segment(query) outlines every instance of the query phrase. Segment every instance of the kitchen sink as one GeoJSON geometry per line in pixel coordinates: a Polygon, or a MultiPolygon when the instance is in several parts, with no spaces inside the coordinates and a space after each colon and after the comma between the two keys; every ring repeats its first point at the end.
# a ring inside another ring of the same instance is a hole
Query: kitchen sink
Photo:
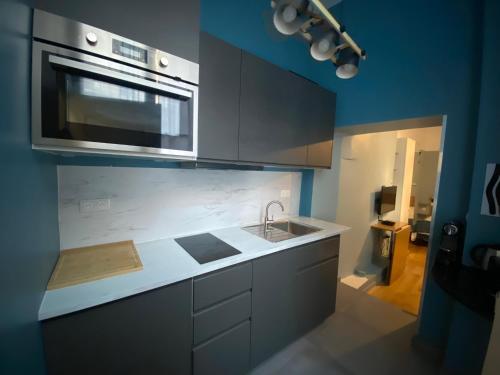
{"type": "Polygon", "coordinates": [[[276,222],[268,225],[268,229],[269,227],[281,230],[287,232],[296,236],[300,236],[305,235],[319,231],[321,229],[316,227],[310,226],[289,221],[285,221],[283,222],[276,222]]]}
{"type": "Polygon", "coordinates": [[[298,237],[316,232],[322,229],[315,227],[290,221],[284,221],[282,222],[276,222],[268,224],[268,232],[265,231],[265,225],[263,224],[245,227],[241,228],[248,232],[272,242],[278,242],[298,237]]]}

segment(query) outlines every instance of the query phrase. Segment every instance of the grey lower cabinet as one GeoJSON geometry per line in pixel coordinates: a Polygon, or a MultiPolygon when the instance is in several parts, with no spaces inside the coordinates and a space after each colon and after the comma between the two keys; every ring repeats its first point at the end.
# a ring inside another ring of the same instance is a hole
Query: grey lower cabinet
{"type": "Polygon", "coordinates": [[[252,322],[251,362],[253,368],[289,344],[321,323],[335,311],[338,265],[339,243],[339,236],[331,238],[270,255],[253,261],[252,322]]]}
{"type": "Polygon", "coordinates": [[[42,326],[48,374],[52,375],[105,374],[180,374],[191,374],[192,324],[192,279],[179,283],[78,312],[42,322],[42,326]]]}
{"type": "Polygon", "coordinates": [[[109,374],[242,375],[320,323],[335,311],[339,242],[339,235],[222,269],[171,285],[78,312],[47,320],[42,322],[48,375],[68,374],[109,374]]]}
{"type": "Polygon", "coordinates": [[[250,339],[252,291],[252,262],[247,262],[208,274],[194,279],[194,293],[193,316],[194,333],[193,340],[193,375],[242,375],[248,372],[250,368],[250,339]]]}

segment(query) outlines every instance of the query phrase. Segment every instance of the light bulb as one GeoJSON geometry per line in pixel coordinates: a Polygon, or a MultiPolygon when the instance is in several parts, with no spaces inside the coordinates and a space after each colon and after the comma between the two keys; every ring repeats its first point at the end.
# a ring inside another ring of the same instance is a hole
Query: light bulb
{"type": "Polygon", "coordinates": [[[319,52],[323,53],[327,53],[329,51],[330,47],[331,44],[327,37],[323,38],[322,38],[318,44],[318,48],[319,52]]]}
{"type": "Polygon", "coordinates": [[[288,23],[292,23],[297,17],[297,9],[294,7],[290,5],[287,5],[283,11],[283,18],[284,22],[288,23]]]}

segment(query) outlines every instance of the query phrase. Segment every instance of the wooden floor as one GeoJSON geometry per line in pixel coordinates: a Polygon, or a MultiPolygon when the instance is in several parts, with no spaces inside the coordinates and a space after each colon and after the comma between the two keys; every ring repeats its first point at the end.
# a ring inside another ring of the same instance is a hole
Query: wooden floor
{"type": "Polygon", "coordinates": [[[427,252],[427,248],[422,246],[418,246],[410,244],[409,249],[409,253],[406,266],[402,276],[389,286],[375,286],[368,291],[369,295],[374,296],[384,301],[400,307],[405,311],[416,316],[418,313],[422,288],[424,271],[427,252]]]}

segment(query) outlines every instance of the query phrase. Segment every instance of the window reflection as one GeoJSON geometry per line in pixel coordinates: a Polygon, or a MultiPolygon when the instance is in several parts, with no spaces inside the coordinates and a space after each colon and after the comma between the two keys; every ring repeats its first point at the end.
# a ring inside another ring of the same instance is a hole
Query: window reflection
{"type": "Polygon", "coordinates": [[[174,136],[180,136],[181,109],[181,101],[170,98],[156,95],[158,102],[161,106],[161,134],[165,135],[174,136]]]}
{"type": "Polygon", "coordinates": [[[138,102],[146,102],[146,93],[143,91],[105,82],[83,77],[79,77],[69,76],[68,83],[68,87],[69,91],[77,91],[82,95],[100,98],[105,98],[138,102]]]}
{"type": "Polygon", "coordinates": [[[90,126],[99,126],[109,128],[132,130],[174,137],[190,135],[188,108],[187,102],[177,98],[164,96],[132,88],[84,77],[66,75],[67,95],[67,121],[73,123],[86,124],[90,126]]]}

